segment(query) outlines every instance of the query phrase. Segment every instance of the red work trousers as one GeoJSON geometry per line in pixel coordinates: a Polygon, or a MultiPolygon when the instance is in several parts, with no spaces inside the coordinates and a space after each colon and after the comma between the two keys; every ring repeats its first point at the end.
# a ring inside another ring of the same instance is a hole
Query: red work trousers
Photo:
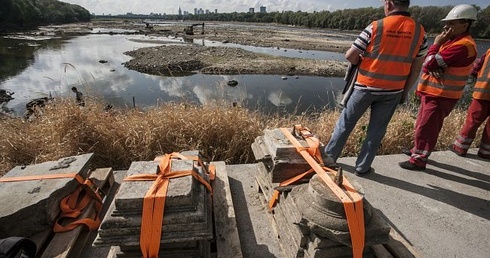
{"type": "Polygon", "coordinates": [[[414,146],[412,149],[412,154],[409,161],[419,167],[425,167],[429,157],[437,142],[438,137],[443,125],[444,120],[451,112],[459,99],[452,99],[439,97],[418,93],[421,98],[421,103],[416,121],[414,137],[414,146]]]}
{"type": "MultiPolygon", "coordinates": [[[[469,107],[465,123],[453,145],[454,150],[461,154],[466,154],[471,144],[475,138],[479,127],[481,126],[490,115],[490,101],[484,100],[473,99],[469,107]]],[[[488,119],[483,130],[482,135],[479,153],[481,156],[490,158],[490,119],[488,119]]]]}

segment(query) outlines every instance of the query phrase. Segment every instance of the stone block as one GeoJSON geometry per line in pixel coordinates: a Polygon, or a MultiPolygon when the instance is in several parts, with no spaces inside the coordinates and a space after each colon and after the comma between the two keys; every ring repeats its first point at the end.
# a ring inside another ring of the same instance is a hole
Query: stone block
{"type": "MultiPolygon", "coordinates": [[[[165,204],[164,216],[162,224],[162,234],[160,240],[161,244],[166,246],[203,241],[210,241],[213,237],[213,227],[211,195],[205,186],[192,176],[188,175],[178,178],[170,179],[165,204]]],[[[154,181],[123,181],[115,199],[101,225],[94,245],[105,246],[118,246],[127,255],[134,255],[127,250],[134,248],[138,249],[135,255],[138,256],[143,203],[144,196],[154,181]]],[[[171,172],[192,170],[209,182],[208,177],[197,163],[191,160],[172,159],[171,164],[171,172]]],[[[158,170],[158,162],[153,161],[133,162],[127,172],[127,176],[142,174],[156,174],[158,170]]],[[[189,156],[195,156],[199,153],[182,152],[181,154],[189,156]]]]}
{"type": "MultiPolygon", "coordinates": [[[[28,237],[35,234],[52,228],[54,221],[58,217],[60,209],[59,208],[60,201],[66,196],[70,194],[79,186],[79,182],[73,178],[61,178],[57,179],[46,179],[12,182],[0,182],[0,225],[0,238],[12,236],[28,237]]],[[[32,165],[24,166],[16,166],[6,174],[3,178],[30,176],[42,176],[56,174],[77,174],[84,178],[86,178],[89,171],[89,167],[93,154],[85,154],[61,159],[57,161],[50,161],[32,165]]]]}
{"type": "MultiPolygon", "coordinates": [[[[291,217],[297,221],[293,222],[308,228],[310,231],[322,237],[331,239],[347,246],[351,246],[350,235],[344,209],[342,203],[336,198],[328,187],[323,187],[317,176],[314,176],[308,185],[301,185],[294,188],[288,196],[291,200],[296,210],[300,211],[301,217],[297,214],[291,217]]],[[[373,209],[367,201],[363,199],[365,228],[366,246],[385,243],[388,242],[390,227],[377,210],[373,209]]]]}
{"type": "MultiPolygon", "coordinates": [[[[252,149],[256,159],[265,164],[270,173],[270,178],[273,183],[279,183],[291,178],[306,171],[311,168],[310,166],[298,152],[289,140],[280,129],[274,129],[272,130],[264,130],[264,135],[257,137],[252,145],[252,149]]],[[[308,143],[302,139],[297,139],[303,147],[308,147],[308,143]]]]}

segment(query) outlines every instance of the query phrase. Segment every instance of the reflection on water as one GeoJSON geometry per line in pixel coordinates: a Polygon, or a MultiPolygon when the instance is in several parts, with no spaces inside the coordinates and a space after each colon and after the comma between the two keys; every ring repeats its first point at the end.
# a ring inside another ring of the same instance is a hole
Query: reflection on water
{"type": "MultiPolygon", "coordinates": [[[[113,35],[95,34],[69,38],[34,41],[27,39],[18,39],[6,38],[0,39],[0,59],[2,70],[0,70],[0,89],[7,89],[15,92],[15,99],[5,105],[19,115],[25,111],[25,104],[32,99],[47,96],[72,96],[71,87],[76,86],[87,96],[101,97],[114,106],[132,106],[134,99],[137,106],[148,106],[167,101],[184,101],[206,104],[216,100],[222,100],[252,109],[267,112],[302,112],[310,110],[317,110],[333,106],[334,97],[343,87],[342,78],[311,77],[313,76],[288,77],[286,81],[279,75],[208,75],[198,74],[181,77],[168,77],[148,75],[126,69],[122,64],[131,59],[122,52],[143,47],[155,46],[168,41],[167,37],[153,38],[142,35],[113,35]],[[228,86],[227,82],[234,79],[240,83],[235,87],[228,86]],[[108,62],[98,62],[103,60],[108,62]]],[[[245,47],[252,51],[268,51],[260,48],[245,47]]],[[[268,52],[295,52],[292,50],[284,51],[269,49],[268,52]]],[[[217,44],[209,41],[204,44],[217,44]]]]}
{"type": "MultiPolygon", "coordinates": [[[[50,95],[57,96],[72,96],[71,87],[76,86],[87,96],[98,96],[114,106],[133,106],[133,99],[139,107],[149,106],[168,101],[183,101],[205,104],[218,100],[265,112],[284,112],[288,113],[318,110],[335,107],[335,100],[344,85],[342,78],[311,77],[313,76],[287,77],[285,81],[281,75],[210,75],[197,74],[180,77],[168,77],[148,75],[126,69],[122,64],[131,58],[123,52],[139,48],[171,43],[185,43],[176,38],[135,35],[116,35],[94,34],[70,38],[41,39],[37,38],[0,38],[0,89],[13,91],[15,99],[2,106],[7,110],[12,110],[19,115],[25,111],[25,104],[32,99],[50,95]],[[238,85],[232,88],[226,84],[230,80],[238,80],[238,85]]],[[[202,40],[192,43],[206,45],[240,47],[251,51],[292,57],[337,59],[336,55],[344,54],[319,51],[301,51],[290,49],[265,48],[218,43],[202,40]]],[[[477,42],[480,55],[489,47],[489,42],[477,42]]]]}

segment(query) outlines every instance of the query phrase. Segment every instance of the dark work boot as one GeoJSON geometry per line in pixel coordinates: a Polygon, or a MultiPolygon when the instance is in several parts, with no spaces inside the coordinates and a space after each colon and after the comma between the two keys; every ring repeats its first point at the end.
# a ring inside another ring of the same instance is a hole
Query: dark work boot
{"type": "Polygon", "coordinates": [[[455,145],[450,145],[448,149],[450,151],[454,153],[459,156],[464,157],[466,156],[466,153],[462,153],[457,150],[454,146],[455,145]]]}
{"type": "Polygon", "coordinates": [[[406,162],[401,162],[400,161],[399,166],[404,169],[416,171],[420,171],[425,170],[425,165],[424,167],[418,166],[414,164],[410,163],[410,161],[404,161],[406,162]]]}

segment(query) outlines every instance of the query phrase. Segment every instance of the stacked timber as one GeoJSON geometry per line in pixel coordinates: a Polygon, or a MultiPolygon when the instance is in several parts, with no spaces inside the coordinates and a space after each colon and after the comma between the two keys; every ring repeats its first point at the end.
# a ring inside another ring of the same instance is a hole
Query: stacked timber
{"type": "Polygon", "coordinates": [[[53,225],[59,214],[60,210],[59,206],[61,199],[70,194],[79,187],[80,183],[74,178],[75,173],[82,178],[87,178],[89,171],[89,165],[92,158],[93,154],[83,154],[85,155],[74,156],[61,159],[57,161],[51,161],[33,165],[15,167],[1,178],[5,180],[10,179],[32,177],[40,179],[14,181],[12,182],[0,182],[0,238],[4,238],[12,236],[28,237],[41,232],[52,229],[53,225]],[[45,178],[50,175],[66,175],[66,177],[51,179],[45,178]]]}
{"type": "MultiPolygon", "coordinates": [[[[257,159],[260,160],[256,177],[257,182],[267,201],[272,197],[274,189],[282,191],[279,201],[272,212],[273,218],[281,247],[286,257],[294,258],[299,257],[315,258],[344,257],[352,257],[352,244],[343,204],[329,187],[325,184],[321,178],[314,174],[308,182],[303,182],[287,187],[280,187],[274,180],[286,180],[311,168],[306,162],[301,163],[302,156],[298,154],[295,148],[285,137],[280,129],[266,130],[264,135],[254,142],[252,148],[257,159]],[[287,166],[287,161],[293,162],[291,166],[287,166]],[[303,171],[300,170],[300,164],[304,164],[303,171]]],[[[365,234],[365,246],[363,257],[374,257],[374,253],[370,247],[388,242],[389,238],[390,227],[378,210],[375,209],[363,198],[364,210],[365,234]]],[[[362,187],[351,180],[351,182],[358,193],[363,194],[362,187]]],[[[305,140],[298,139],[303,147],[309,147],[305,140]]],[[[328,173],[333,180],[335,175],[328,173]]]]}
{"type": "MultiPolygon", "coordinates": [[[[210,242],[213,238],[212,206],[211,195],[205,186],[189,175],[177,178],[170,179],[166,196],[162,230],[159,253],[159,257],[211,257],[210,242]]],[[[123,181],[110,207],[106,216],[103,220],[94,244],[96,246],[111,246],[112,257],[142,257],[140,245],[140,235],[142,218],[143,200],[147,192],[153,184],[153,181],[123,181]]],[[[133,162],[127,172],[126,177],[144,174],[157,174],[159,161],[140,161],[133,162]]],[[[209,179],[203,168],[191,160],[172,159],[171,166],[171,172],[193,170],[209,182],[209,179]]],[[[187,156],[199,156],[198,151],[180,153],[187,156]]]]}

